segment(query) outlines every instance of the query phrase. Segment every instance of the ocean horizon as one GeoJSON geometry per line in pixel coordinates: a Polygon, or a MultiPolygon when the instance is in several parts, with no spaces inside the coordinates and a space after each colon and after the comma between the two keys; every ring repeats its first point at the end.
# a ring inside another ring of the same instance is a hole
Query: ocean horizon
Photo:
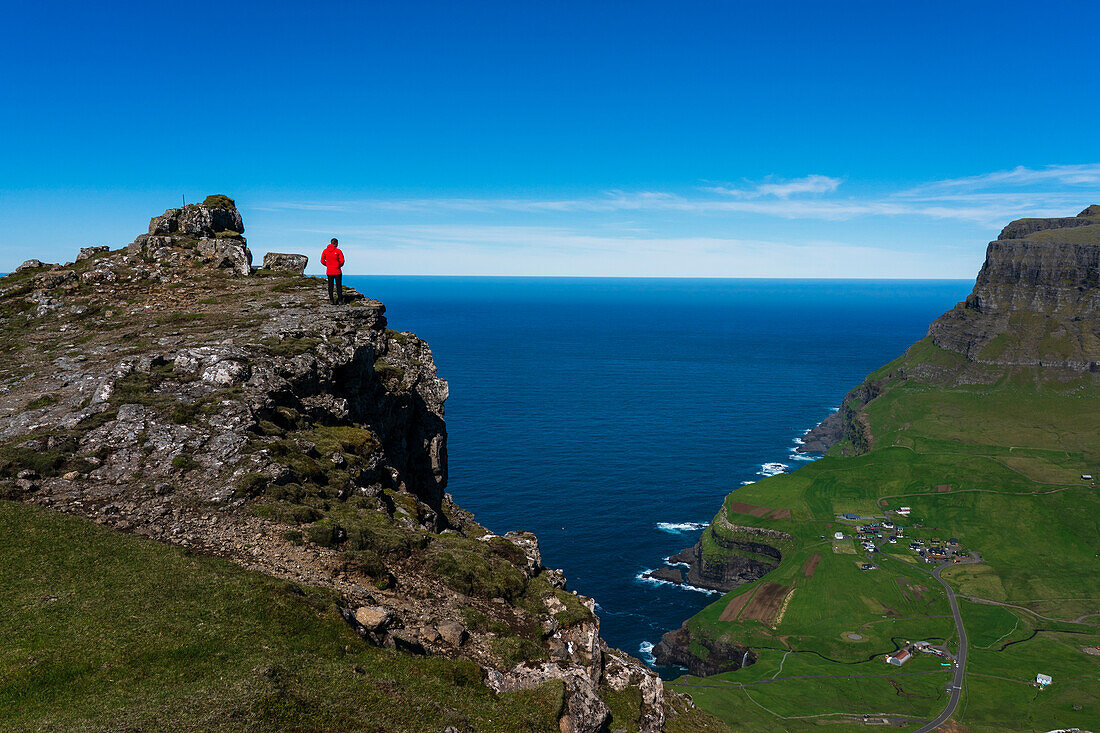
{"type": "Polygon", "coordinates": [[[967,296],[973,281],[575,278],[522,278],[345,276],[345,283],[386,304],[390,328],[414,332],[430,344],[440,375],[451,383],[446,415],[449,437],[450,494],[494,533],[526,529],[539,535],[544,564],[564,569],[571,589],[595,598],[607,643],[652,661],[652,644],[720,595],[641,578],[643,572],[662,566],[667,557],[695,543],[729,491],[775,473],[793,470],[811,458],[793,452],[801,436],[839,406],[842,396],[868,373],[896,357],[926,333],[929,322],[967,296]]]}

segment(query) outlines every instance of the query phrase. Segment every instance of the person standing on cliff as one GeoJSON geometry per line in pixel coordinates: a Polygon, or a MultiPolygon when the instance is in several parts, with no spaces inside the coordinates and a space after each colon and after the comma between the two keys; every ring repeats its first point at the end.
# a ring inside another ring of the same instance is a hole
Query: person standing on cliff
{"type": "Polygon", "coordinates": [[[321,255],[321,264],[326,266],[326,270],[328,285],[328,295],[331,304],[335,305],[343,302],[342,287],[342,266],[345,261],[342,251],[338,247],[338,242],[337,238],[332,238],[330,243],[321,255]],[[335,286],[335,298],[334,295],[334,284],[335,286]]]}

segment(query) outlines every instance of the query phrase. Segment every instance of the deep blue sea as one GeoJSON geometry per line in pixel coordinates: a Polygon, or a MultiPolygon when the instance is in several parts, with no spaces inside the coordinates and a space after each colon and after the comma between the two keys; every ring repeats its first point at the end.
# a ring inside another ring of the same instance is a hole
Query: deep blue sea
{"type": "Polygon", "coordinates": [[[791,455],[797,438],[836,408],[846,391],[925,334],[930,322],[968,294],[973,281],[864,281],[381,277],[347,276],[344,282],[385,303],[391,328],[413,331],[430,343],[441,376],[451,383],[446,412],[449,435],[450,493],[492,531],[531,530],[540,537],[544,564],[565,569],[570,588],[597,599],[603,634],[610,644],[646,658],[651,643],[718,596],[639,579],[639,574],[693,543],[729,491],[775,470],[795,470],[804,462],[791,455]]]}

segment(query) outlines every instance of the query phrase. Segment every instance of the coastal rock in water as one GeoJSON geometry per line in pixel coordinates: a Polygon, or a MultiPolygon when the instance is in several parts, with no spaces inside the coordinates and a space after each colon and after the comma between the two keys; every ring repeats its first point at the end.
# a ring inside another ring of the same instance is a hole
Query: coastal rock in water
{"type": "Polygon", "coordinates": [[[291,272],[299,275],[303,274],[308,262],[308,257],[304,255],[300,254],[278,253],[270,252],[264,255],[263,264],[263,269],[275,271],[291,272]]]}
{"type": "Polygon", "coordinates": [[[721,532],[715,532],[711,526],[706,529],[714,543],[730,551],[719,558],[709,557],[703,552],[702,539],[695,545],[669,559],[674,562],[683,562],[689,564],[684,580],[688,585],[723,592],[727,592],[749,582],[757,580],[776,567],[782,558],[782,553],[773,544],[790,537],[778,531],[754,527],[744,527],[727,524],[721,532]],[[774,558],[773,562],[763,558],[774,558]]]}
{"type": "Polygon", "coordinates": [[[683,571],[679,568],[665,566],[646,573],[646,577],[658,580],[679,584],[683,584],[683,571]]]}
{"type": "Polygon", "coordinates": [[[685,667],[695,676],[707,676],[735,670],[755,663],[756,655],[747,646],[733,643],[727,634],[716,640],[701,638],[693,638],[685,622],[681,628],[664,634],[660,642],[654,647],[653,654],[659,665],[676,665],[685,667]],[[708,651],[706,656],[700,656],[691,651],[693,642],[708,651]]]}

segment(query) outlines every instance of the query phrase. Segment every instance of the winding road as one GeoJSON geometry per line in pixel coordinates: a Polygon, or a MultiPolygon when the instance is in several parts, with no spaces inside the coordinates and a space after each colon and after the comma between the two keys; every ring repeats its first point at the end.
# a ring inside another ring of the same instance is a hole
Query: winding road
{"type": "Polygon", "coordinates": [[[943,568],[950,565],[944,564],[936,567],[931,574],[941,585],[945,589],[959,638],[959,651],[955,658],[956,663],[954,676],[948,687],[949,697],[947,706],[936,718],[919,728],[915,733],[928,733],[935,730],[953,715],[958,705],[962,693],[968,647],[968,641],[955,594],[949,584],[941,578],[940,573],[943,568]]]}

